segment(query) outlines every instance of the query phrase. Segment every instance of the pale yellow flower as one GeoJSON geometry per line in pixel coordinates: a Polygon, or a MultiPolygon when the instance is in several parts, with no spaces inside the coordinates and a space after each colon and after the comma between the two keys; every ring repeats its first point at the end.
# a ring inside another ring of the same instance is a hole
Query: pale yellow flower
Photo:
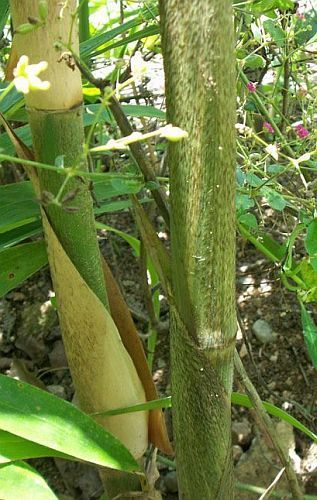
{"type": "Polygon", "coordinates": [[[45,61],[42,61],[37,64],[29,64],[29,59],[26,55],[22,55],[19,60],[17,66],[13,71],[14,77],[14,84],[17,90],[22,93],[27,94],[32,90],[48,90],[50,87],[50,81],[42,81],[38,76],[38,74],[46,70],[49,64],[45,61]]]}
{"type": "Polygon", "coordinates": [[[140,51],[137,51],[131,58],[130,65],[131,63],[131,73],[133,78],[137,84],[141,83],[143,78],[147,72],[147,66],[145,61],[144,60],[140,51]]]}
{"type": "Polygon", "coordinates": [[[160,129],[160,133],[161,137],[163,137],[173,142],[175,142],[179,141],[188,137],[188,132],[178,127],[169,124],[164,127],[160,129]]]}

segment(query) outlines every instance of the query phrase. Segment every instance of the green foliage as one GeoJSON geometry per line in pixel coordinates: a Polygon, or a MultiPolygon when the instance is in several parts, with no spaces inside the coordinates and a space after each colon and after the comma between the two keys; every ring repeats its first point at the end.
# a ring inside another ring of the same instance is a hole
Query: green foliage
{"type": "Polygon", "coordinates": [[[27,243],[9,248],[0,251],[0,297],[1,297],[14,288],[26,280],[30,276],[39,270],[46,264],[47,260],[45,245],[43,241],[36,241],[38,242],[27,243]]]}
{"type": "Polygon", "coordinates": [[[9,464],[4,464],[0,466],[0,494],[2,499],[9,500],[15,500],[19,497],[23,498],[26,500],[57,500],[58,498],[47,484],[41,475],[32,467],[26,463],[17,461],[9,464]]]}
{"type": "MultiPolygon", "coordinates": [[[[53,450],[53,455],[58,452],[83,461],[95,463],[95,464],[120,470],[134,471],[140,469],[131,455],[118,440],[90,418],[79,410],[73,405],[42,390],[6,376],[0,375],[0,388],[2,397],[0,403],[0,429],[39,445],[53,450]]],[[[7,441],[7,445],[12,454],[12,443],[7,441]]],[[[1,453],[5,453],[2,447],[1,453]]],[[[38,456],[43,456],[43,452],[38,456]]]]}

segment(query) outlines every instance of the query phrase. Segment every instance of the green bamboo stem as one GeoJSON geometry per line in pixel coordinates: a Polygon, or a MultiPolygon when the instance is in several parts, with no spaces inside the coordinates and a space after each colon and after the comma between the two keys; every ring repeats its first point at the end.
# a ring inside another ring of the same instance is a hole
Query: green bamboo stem
{"type": "MultiPolygon", "coordinates": [[[[104,304],[108,307],[108,303],[103,276],[101,270],[100,254],[96,236],[92,199],[87,181],[80,177],[74,177],[69,179],[61,195],[62,199],[66,194],[73,193],[79,190],[74,199],[62,206],[47,204],[45,210],[54,229],[66,252],[86,282],[104,304]],[[75,208],[76,212],[67,212],[69,206],[75,208]]],[[[64,167],[79,167],[83,170],[88,171],[86,163],[82,157],[82,150],[84,141],[82,115],[81,106],[75,109],[57,112],[51,112],[29,109],[29,119],[32,132],[34,150],[37,158],[43,163],[54,164],[56,158],[63,158],[64,167]]],[[[39,173],[40,186],[42,191],[50,192],[56,197],[60,191],[65,179],[57,173],[42,169],[39,173]]]]}
{"type": "Polygon", "coordinates": [[[161,0],[160,5],[162,32],[162,44],[165,72],[168,122],[187,131],[189,135],[187,140],[169,145],[171,216],[172,290],[175,302],[171,309],[171,348],[173,413],[180,498],[229,499],[234,496],[231,450],[231,419],[230,400],[233,372],[233,359],[236,328],[235,299],[235,134],[235,87],[232,12],[232,0],[161,0]]]}

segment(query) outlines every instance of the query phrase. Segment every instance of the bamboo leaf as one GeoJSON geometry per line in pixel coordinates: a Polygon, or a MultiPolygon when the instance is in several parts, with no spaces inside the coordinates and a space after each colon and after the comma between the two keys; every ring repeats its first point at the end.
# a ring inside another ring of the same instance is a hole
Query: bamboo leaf
{"type": "Polygon", "coordinates": [[[37,242],[29,243],[6,249],[0,252],[0,297],[1,297],[20,284],[26,279],[43,267],[47,263],[47,258],[45,244],[42,240],[37,242]]]}
{"type": "MultiPolygon", "coordinates": [[[[159,118],[157,119],[166,120],[166,113],[163,111],[153,106],[142,105],[138,105],[122,104],[122,108],[127,116],[138,117],[159,118]]],[[[112,123],[113,119],[108,109],[101,104],[91,104],[85,106],[84,121],[84,125],[87,126],[93,123],[92,118],[90,123],[89,116],[94,118],[94,120],[97,115],[100,122],[102,120],[108,123],[112,123]],[[102,107],[105,109],[100,113],[102,107]]]]}
{"type": "Polygon", "coordinates": [[[0,374],[0,389],[1,393],[0,408],[0,429],[1,429],[59,452],[65,453],[81,460],[116,469],[129,471],[138,470],[138,466],[131,455],[118,440],[86,415],[71,404],[52,395],[38,388],[0,374]]]}
{"type": "Polygon", "coordinates": [[[153,16],[157,16],[158,11],[156,6],[151,9],[146,8],[140,10],[137,16],[130,20],[114,28],[98,34],[92,37],[84,42],[80,44],[80,54],[82,58],[91,57],[103,51],[97,51],[96,49],[101,47],[115,39],[116,37],[121,35],[127,32],[133,28],[135,28],[145,23],[145,22],[153,19],[153,16]]]}
{"type": "Polygon", "coordinates": [[[4,249],[8,248],[30,237],[39,235],[42,231],[41,220],[36,221],[31,223],[27,223],[24,225],[5,232],[5,233],[0,234],[0,252],[4,249]]]}
{"type": "Polygon", "coordinates": [[[99,50],[94,53],[94,56],[101,54],[105,52],[121,46],[126,45],[135,41],[141,40],[144,38],[155,35],[160,33],[160,29],[159,25],[156,24],[145,28],[138,31],[128,36],[123,39],[108,45],[108,44],[102,49],[99,50]]]}
{"type": "Polygon", "coordinates": [[[8,432],[0,430],[0,464],[23,459],[46,457],[56,457],[73,460],[73,457],[66,454],[38,444],[8,432]]]}
{"type": "MultiPolygon", "coordinates": [[[[36,198],[32,185],[28,180],[24,182],[14,183],[6,185],[0,186],[0,235],[12,230],[38,221],[40,217],[39,203],[36,198]]],[[[116,210],[116,205],[108,207],[104,202],[110,198],[121,195],[134,193],[138,193],[144,185],[143,181],[136,179],[131,179],[122,174],[114,175],[105,173],[103,179],[98,178],[94,183],[94,191],[99,205],[95,207],[95,213],[101,213],[116,210]]],[[[131,201],[129,204],[123,206],[131,206],[131,201]]]]}
{"type": "MultiPolygon", "coordinates": [[[[313,441],[317,443],[317,434],[311,431],[303,424],[290,414],[276,406],[266,401],[262,401],[263,406],[269,414],[282,420],[288,423],[308,436],[313,441]]],[[[167,408],[172,407],[172,400],[171,395],[167,397],[148,402],[144,404],[136,405],[129,407],[115,409],[105,413],[108,415],[115,414],[149,410],[160,408],[167,408]]],[[[234,404],[248,408],[252,408],[253,406],[251,400],[247,395],[236,392],[232,392],[231,399],[232,404],[234,404]]]]}
{"type": "Polygon", "coordinates": [[[7,20],[9,13],[9,0],[2,0],[0,4],[0,31],[1,33],[3,29],[7,21],[7,20]]]}
{"type": "Polygon", "coordinates": [[[30,182],[26,181],[24,182],[14,183],[0,186],[0,234],[18,227],[35,221],[40,217],[39,205],[36,199],[34,191],[30,182]]]}
{"type": "Polygon", "coordinates": [[[17,462],[13,464],[7,464],[0,466],[0,498],[7,500],[15,500],[18,498],[23,498],[23,500],[58,500],[58,498],[53,492],[40,474],[32,467],[24,462],[17,462]]]}
{"type": "Polygon", "coordinates": [[[122,104],[122,107],[124,111],[127,116],[137,117],[141,117],[156,118],[163,120],[166,120],[166,113],[160,109],[153,107],[155,106],[138,105],[134,105],[122,104]]]}

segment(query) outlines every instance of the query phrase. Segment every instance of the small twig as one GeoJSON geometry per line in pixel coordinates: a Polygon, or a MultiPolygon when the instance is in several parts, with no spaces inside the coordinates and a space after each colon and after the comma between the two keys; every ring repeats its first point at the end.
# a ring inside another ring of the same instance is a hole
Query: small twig
{"type": "Polygon", "coordinates": [[[283,467],[276,476],[274,480],[260,497],[259,500],[264,500],[264,499],[269,497],[274,489],[275,489],[276,484],[278,483],[282,476],[285,470],[285,467],[283,467]]]}
{"type": "MultiPolygon", "coordinates": [[[[280,128],[282,133],[284,134],[287,123],[286,122],[286,117],[288,116],[289,100],[289,96],[290,74],[290,59],[288,41],[286,38],[285,49],[285,56],[283,72],[284,73],[283,77],[284,79],[282,91],[282,108],[281,123],[280,128]]],[[[285,33],[287,33],[286,29],[287,27],[287,19],[286,17],[282,19],[282,27],[285,33]]]]}
{"type": "Polygon", "coordinates": [[[253,408],[258,420],[263,427],[278,455],[282,464],[285,469],[285,471],[294,500],[299,500],[303,497],[299,486],[295,472],[291,464],[290,457],[286,454],[280,441],[280,439],[272,422],[269,416],[263,407],[262,402],[256,390],[248,376],[237,351],[235,349],[234,362],[236,371],[253,405],[253,408]]]}

